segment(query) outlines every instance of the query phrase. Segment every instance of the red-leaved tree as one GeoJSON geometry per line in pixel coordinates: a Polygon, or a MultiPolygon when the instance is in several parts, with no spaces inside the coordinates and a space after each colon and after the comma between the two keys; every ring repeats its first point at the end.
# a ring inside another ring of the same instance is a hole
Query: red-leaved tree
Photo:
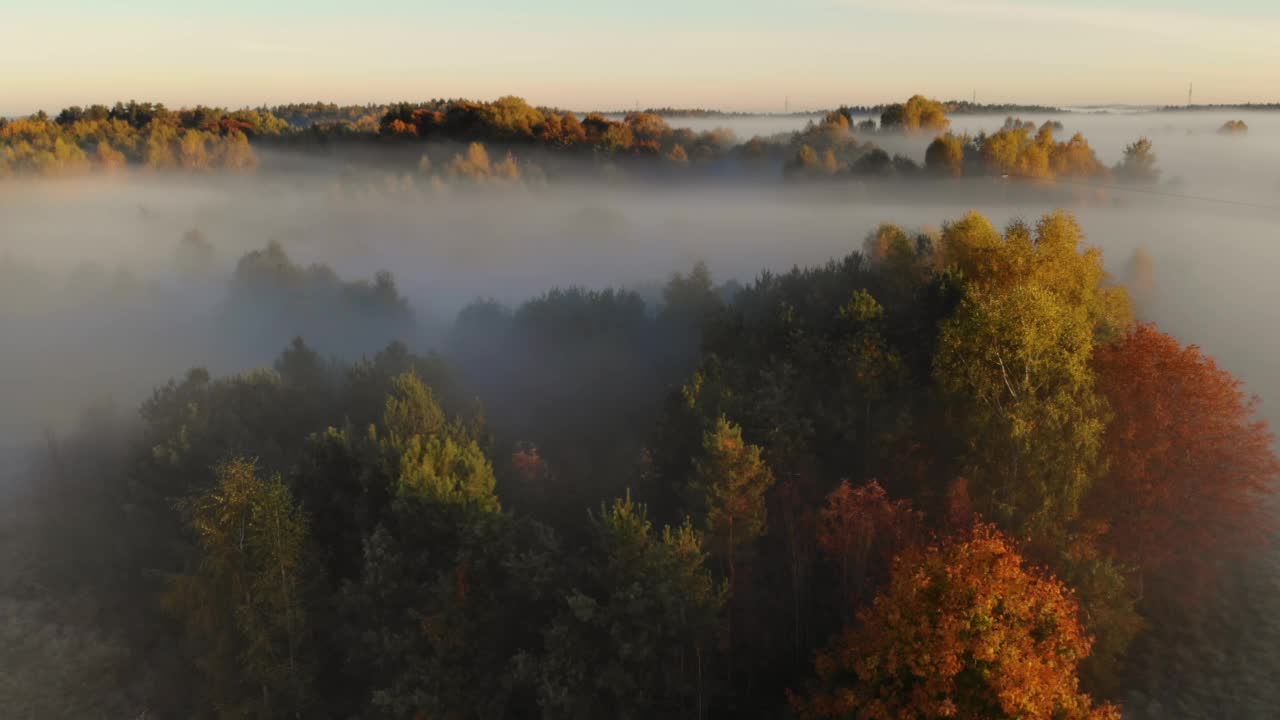
{"type": "Polygon", "coordinates": [[[1193,345],[1185,346],[1152,325],[1139,325],[1120,341],[1099,348],[1095,357],[1099,387],[1115,415],[1106,433],[1104,451],[1109,463],[1107,474],[1094,485],[1088,505],[1090,513],[1110,526],[1108,542],[1119,558],[1142,569],[1144,576],[1204,572],[1226,552],[1243,550],[1265,533],[1269,513],[1265,503],[1280,468],[1267,424],[1256,416],[1257,398],[1246,395],[1240,382],[1193,345]]]}
{"type": "Polygon", "coordinates": [[[885,579],[891,561],[894,555],[913,541],[919,533],[919,518],[908,500],[891,500],[878,482],[874,480],[855,488],[846,480],[828,495],[826,503],[819,514],[817,531],[818,544],[824,555],[835,564],[841,581],[840,605],[851,608],[865,600],[879,580],[885,579]]]}

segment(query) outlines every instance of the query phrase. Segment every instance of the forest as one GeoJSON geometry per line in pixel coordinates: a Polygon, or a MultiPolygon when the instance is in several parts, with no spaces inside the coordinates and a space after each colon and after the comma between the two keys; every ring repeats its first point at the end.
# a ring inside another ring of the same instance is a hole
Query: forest
{"type": "Polygon", "coordinates": [[[260,162],[255,148],[325,155],[358,148],[366,164],[376,157],[381,164],[440,180],[480,181],[588,173],[629,171],[640,176],[718,176],[726,163],[753,174],[779,174],[792,178],[910,178],[972,176],[1014,177],[1025,180],[1080,179],[1154,183],[1158,178],[1152,141],[1137,137],[1113,167],[1103,164],[1082,133],[1060,141],[1061,122],[1034,123],[1009,116],[999,132],[973,135],[949,133],[948,113],[969,108],[969,104],[943,103],[917,95],[902,103],[873,108],[841,107],[824,114],[800,131],[740,141],[725,127],[700,132],[671,126],[665,118],[675,111],[630,112],[621,117],[590,113],[581,119],[573,112],[533,106],[512,95],[489,102],[438,99],[426,103],[344,107],[321,103],[236,110],[202,107],[170,111],[161,104],[133,102],[63,109],[55,118],[44,113],[0,123],[0,175],[71,175],[89,172],[117,172],[135,166],[154,171],[254,171],[260,162]],[[937,136],[921,164],[905,154],[886,152],[874,140],[903,134],[937,136]],[[456,146],[456,152],[434,157],[425,149],[415,153],[401,146],[408,143],[456,146]]]}
{"type": "MultiPolygon", "coordinates": [[[[1153,260],[1143,249],[1115,273],[1081,212],[1063,208],[1005,220],[974,210],[918,220],[901,205],[874,207],[885,219],[836,239],[844,249],[823,261],[731,272],[700,258],[648,286],[598,281],[592,261],[516,300],[473,294],[445,317],[410,290],[423,268],[376,252],[398,217],[391,201],[357,205],[363,224],[332,229],[351,241],[325,261],[299,239],[222,222],[250,211],[242,199],[213,211],[172,212],[188,230],[145,252],[162,258],[189,307],[129,272],[79,266],[64,288],[21,259],[0,253],[0,324],[34,348],[74,326],[93,337],[90,351],[4,352],[38,386],[41,364],[64,369],[81,353],[105,375],[120,351],[150,372],[161,343],[208,354],[203,363],[146,377],[143,396],[81,393],[71,371],[48,370],[67,391],[12,404],[24,428],[41,426],[36,408],[72,398],[75,419],[0,445],[0,634],[0,692],[8,716],[23,718],[925,718],[1064,720],[1217,716],[1267,717],[1278,701],[1274,591],[1276,445],[1258,396],[1190,337],[1156,323],[1153,260]],[[53,324],[59,315],[86,315],[85,326],[53,324]],[[233,232],[250,248],[226,256],[233,232]]],[[[578,115],[514,99],[352,106],[318,103],[236,110],[129,102],[0,121],[0,194],[26,182],[48,193],[91,193],[85,182],[228,182],[288,206],[276,189],[313,172],[346,189],[388,178],[378,196],[417,207],[402,182],[479,212],[459,217],[430,205],[430,229],[467,238],[514,235],[513,244],[536,242],[532,216],[514,231],[475,218],[519,199],[506,191],[584,180],[637,199],[666,181],[777,184],[806,199],[852,183],[882,183],[905,196],[967,182],[1008,183],[1049,202],[1099,196],[1065,190],[1171,189],[1150,137],[1136,136],[1110,164],[1060,121],[1009,118],[989,133],[952,129],[964,106],[915,96],[900,105],[835,109],[791,132],[742,140],[729,131],[673,127],[659,112],[578,115]]],[[[551,234],[580,233],[599,245],[615,216],[590,205],[551,234]]],[[[168,211],[160,200],[129,213],[140,228],[168,211]]],[[[463,270],[465,242],[438,255],[463,270]]],[[[0,231],[40,237],[17,221],[0,231]]],[[[572,244],[554,262],[589,252],[572,244]]],[[[598,257],[629,258],[615,245],[598,257]]]]}

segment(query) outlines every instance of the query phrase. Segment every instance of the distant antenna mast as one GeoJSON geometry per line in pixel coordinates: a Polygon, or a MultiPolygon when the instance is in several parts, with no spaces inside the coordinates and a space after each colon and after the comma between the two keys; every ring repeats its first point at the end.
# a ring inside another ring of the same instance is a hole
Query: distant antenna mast
{"type": "Polygon", "coordinates": [[[1192,106],[1193,83],[1189,83],[1188,95],[1187,100],[1187,106],[1190,107],[1192,106]]]}
{"type": "Polygon", "coordinates": [[[977,105],[976,98],[976,89],[973,90],[972,100],[972,104],[976,106],[977,105]]]}

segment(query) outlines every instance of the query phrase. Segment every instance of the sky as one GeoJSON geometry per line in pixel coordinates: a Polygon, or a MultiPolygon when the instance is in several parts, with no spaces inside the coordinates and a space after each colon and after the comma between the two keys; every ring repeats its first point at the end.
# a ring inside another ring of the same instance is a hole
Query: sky
{"type": "Polygon", "coordinates": [[[634,0],[381,0],[371,3],[330,0],[225,0],[197,3],[186,0],[0,0],[0,116],[131,99],[158,101],[175,108],[199,103],[237,107],[314,100],[355,103],[459,97],[485,100],[512,93],[538,104],[579,110],[671,106],[757,111],[797,110],[896,101],[916,93],[947,99],[1054,104],[1172,104],[1185,102],[1189,83],[1199,104],[1280,100],[1280,2],[1265,0],[634,0]]]}

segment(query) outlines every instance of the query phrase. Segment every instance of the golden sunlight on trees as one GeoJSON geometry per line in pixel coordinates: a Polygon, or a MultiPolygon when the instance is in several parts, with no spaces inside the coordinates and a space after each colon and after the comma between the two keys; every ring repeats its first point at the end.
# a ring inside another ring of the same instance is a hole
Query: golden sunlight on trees
{"type": "Polygon", "coordinates": [[[1014,223],[1002,237],[983,216],[973,214],[944,228],[942,244],[946,258],[964,273],[966,294],[955,316],[944,323],[933,371],[942,389],[963,411],[971,452],[964,470],[980,512],[1019,532],[1045,539],[1056,534],[1075,513],[1098,463],[1097,455],[1105,419],[1105,405],[1096,393],[1090,360],[1098,338],[1113,335],[1129,322],[1128,298],[1104,286],[1105,275],[1097,249],[1080,247],[1083,237],[1071,216],[1058,212],[1044,217],[1034,231],[1014,223]]]}
{"type": "Polygon", "coordinates": [[[184,113],[153,112],[128,121],[123,108],[110,111],[100,107],[93,112],[63,112],[58,122],[33,117],[0,125],[0,175],[21,172],[48,175],[71,175],[92,171],[119,172],[131,164],[141,164],[153,170],[209,171],[214,169],[251,170],[257,165],[257,159],[242,128],[252,127],[249,123],[232,121],[187,127],[181,124],[184,113]]]}
{"type": "Polygon", "coordinates": [[[1080,689],[1075,668],[1090,653],[1091,641],[1080,626],[1077,604],[1065,585],[1026,564],[1010,541],[989,525],[979,525],[968,536],[904,554],[895,561],[889,585],[859,617],[859,624],[844,630],[814,661],[821,687],[804,696],[792,696],[792,707],[801,718],[858,718],[866,720],[897,720],[1023,718],[1027,720],[1119,720],[1119,712],[1114,706],[1097,704],[1080,689]]]}
{"type": "Polygon", "coordinates": [[[449,164],[446,171],[450,176],[475,182],[498,181],[518,181],[521,176],[520,166],[509,152],[499,163],[493,163],[484,145],[478,142],[472,142],[465,153],[456,155],[449,164]]]}
{"type": "Polygon", "coordinates": [[[1015,121],[980,141],[980,154],[990,173],[1028,179],[1079,178],[1107,177],[1109,170],[1097,159],[1096,154],[1083,135],[1078,133],[1065,143],[1055,141],[1055,127],[1047,122],[1033,135],[1026,126],[1015,121]]]}
{"type": "Polygon", "coordinates": [[[1242,120],[1231,120],[1226,122],[1219,128],[1218,133],[1226,135],[1242,135],[1247,133],[1249,129],[1247,124],[1242,120]]]}
{"type": "Polygon", "coordinates": [[[880,124],[883,130],[898,130],[909,134],[924,133],[934,133],[946,131],[951,125],[946,116],[946,108],[942,103],[915,94],[904,104],[892,105],[882,113],[880,124]]]}
{"type": "Polygon", "coordinates": [[[95,152],[97,163],[101,166],[103,170],[110,173],[121,171],[126,167],[127,161],[124,154],[112,148],[108,141],[104,140],[97,145],[95,152]]]}
{"type": "Polygon", "coordinates": [[[401,496],[431,503],[464,505],[488,512],[500,512],[500,504],[494,492],[496,482],[491,464],[480,446],[464,430],[448,422],[431,389],[414,374],[406,373],[394,378],[392,395],[387,398],[383,419],[383,434],[378,440],[386,459],[387,473],[393,478],[396,491],[401,496]]]}

